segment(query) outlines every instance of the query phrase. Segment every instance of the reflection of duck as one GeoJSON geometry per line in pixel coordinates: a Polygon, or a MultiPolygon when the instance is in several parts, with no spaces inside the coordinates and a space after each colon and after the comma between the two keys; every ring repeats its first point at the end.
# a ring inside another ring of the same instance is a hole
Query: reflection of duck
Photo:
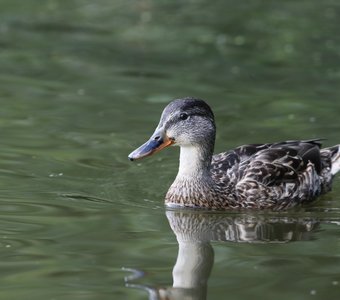
{"type": "Polygon", "coordinates": [[[177,177],[167,193],[165,203],[170,206],[200,207],[222,209],[240,208],[261,209],[265,208],[278,209],[284,209],[300,203],[310,201],[322,193],[329,191],[331,187],[332,178],[340,169],[340,146],[322,149],[319,140],[281,142],[272,144],[261,144],[245,145],[224,153],[213,155],[215,139],[215,128],[214,115],[210,108],[204,101],[191,98],[186,98],[172,101],[163,111],[160,122],[150,140],[129,155],[130,160],[142,158],[173,144],[181,146],[179,171],[177,177]]]}
{"type": "Polygon", "coordinates": [[[260,243],[284,243],[293,241],[310,240],[312,231],[318,227],[319,222],[311,218],[298,218],[270,215],[233,214],[211,213],[200,213],[197,211],[167,211],[166,214],[170,225],[173,231],[176,235],[178,241],[192,240],[207,241],[224,241],[237,242],[260,243]]]}
{"type": "Polygon", "coordinates": [[[312,239],[312,231],[318,228],[319,224],[317,220],[305,218],[293,218],[269,216],[256,216],[243,214],[229,215],[218,213],[204,213],[197,211],[186,211],[167,211],[166,214],[171,228],[175,234],[179,245],[177,260],[173,270],[173,283],[172,287],[163,288],[131,284],[127,279],[127,286],[146,290],[149,294],[149,299],[171,299],[175,300],[186,299],[206,299],[208,287],[208,281],[214,262],[214,252],[210,242],[215,241],[249,242],[254,243],[258,242],[263,243],[278,243],[312,239]]]}

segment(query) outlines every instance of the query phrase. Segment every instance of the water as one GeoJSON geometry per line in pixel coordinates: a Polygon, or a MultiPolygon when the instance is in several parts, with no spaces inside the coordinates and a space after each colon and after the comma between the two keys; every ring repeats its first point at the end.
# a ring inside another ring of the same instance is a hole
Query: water
{"type": "Polygon", "coordinates": [[[129,163],[126,156],[151,134],[166,103],[176,97],[192,95],[208,100],[215,112],[218,127],[216,153],[248,142],[266,142],[290,139],[324,137],[326,146],[339,143],[340,84],[340,41],[338,35],[340,7],[336,1],[268,2],[202,1],[90,1],[3,1],[0,5],[0,115],[1,137],[0,160],[0,299],[148,299],[159,292],[181,300],[185,296],[198,299],[338,299],[340,295],[339,227],[340,217],[340,177],[334,179],[334,190],[311,206],[282,213],[208,213],[184,211],[165,211],[162,199],[177,170],[178,149],[169,149],[141,163],[129,163]]]}

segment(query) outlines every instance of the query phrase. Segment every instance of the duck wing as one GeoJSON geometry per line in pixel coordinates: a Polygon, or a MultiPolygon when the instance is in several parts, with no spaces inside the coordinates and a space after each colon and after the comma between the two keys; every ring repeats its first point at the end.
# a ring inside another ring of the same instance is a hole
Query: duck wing
{"type": "Polygon", "coordinates": [[[246,207],[262,207],[272,204],[277,206],[277,202],[290,198],[295,198],[300,202],[313,198],[321,192],[320,174],[322,167],[322,163],[320,153],[321,144],[319,139],[315,140],[297,141],[288,141],[270,144],[255,144],[242,146],[228,152],[219,154],[214,156],[212,162],[212,176],[219,186],[223,185],[227,186],[227,192],[235,194],[239,200],[244,201],[246,207]]]}

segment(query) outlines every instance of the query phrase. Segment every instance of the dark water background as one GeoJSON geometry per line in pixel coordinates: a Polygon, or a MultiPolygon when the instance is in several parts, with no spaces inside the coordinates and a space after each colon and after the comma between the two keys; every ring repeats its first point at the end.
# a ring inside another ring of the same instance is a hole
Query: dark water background
{"type": "Polygon", "coordinates": [[[340,177],[335,178],[333,191],[309,207],[283,213],[242,213],[206,214],[194,212],[165,212],[162,199],[177,171],[178,149],[168,149],[144,162],[131,164],[126,156],[151,134],[158,121],[161,110],[171,99],[190,95],[206,99],[214,110],[218,127],[216,152],[247,143],[323,137],[327,146],[340,143],[340,3],[333,0],[288,1],[128,0],[67,0],[1,0],[0,8],[0,299],[147,299],[160,292],[177,299],[204,299],[206,293],[208,299],[340,299],[340,177]],[[177,258],[178,246],[185,265],[178,264],[180,274],[174,275],[191,281],[191,288],[172,288],[172,271],[177,258]],[[129,268],[143,277],[123,279],[134,274],[129,268]]]}

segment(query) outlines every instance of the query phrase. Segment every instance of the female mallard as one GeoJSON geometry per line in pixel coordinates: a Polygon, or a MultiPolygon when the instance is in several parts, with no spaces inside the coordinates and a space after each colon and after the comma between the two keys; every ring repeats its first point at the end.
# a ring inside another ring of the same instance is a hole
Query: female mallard
{"type": "Polygon", "coordinates": [[[216,129],[212,109],[202,100],[191,98],[186,98],[173,101],[167,105],[163,112],[159,123],[154,133],[148,141],[129,155],[129,160],[136,160],[153,154],[170,145],[180,145],[180,157],[179,170],[176,178],[166,195],[165,204],[169,206],[212,208],[217,209],[236,209],[240,208],[259,209],[268,208],[278,210],[294,206],[298,204],[312,201],[317,196],[330,190],[333,177],[340,169],[340,145],[320,150],[321,145],[320,140],[290,141],[268,144],[254,144],[241,146],[233,150],[215,155],[213,155],[216,129]]]}

